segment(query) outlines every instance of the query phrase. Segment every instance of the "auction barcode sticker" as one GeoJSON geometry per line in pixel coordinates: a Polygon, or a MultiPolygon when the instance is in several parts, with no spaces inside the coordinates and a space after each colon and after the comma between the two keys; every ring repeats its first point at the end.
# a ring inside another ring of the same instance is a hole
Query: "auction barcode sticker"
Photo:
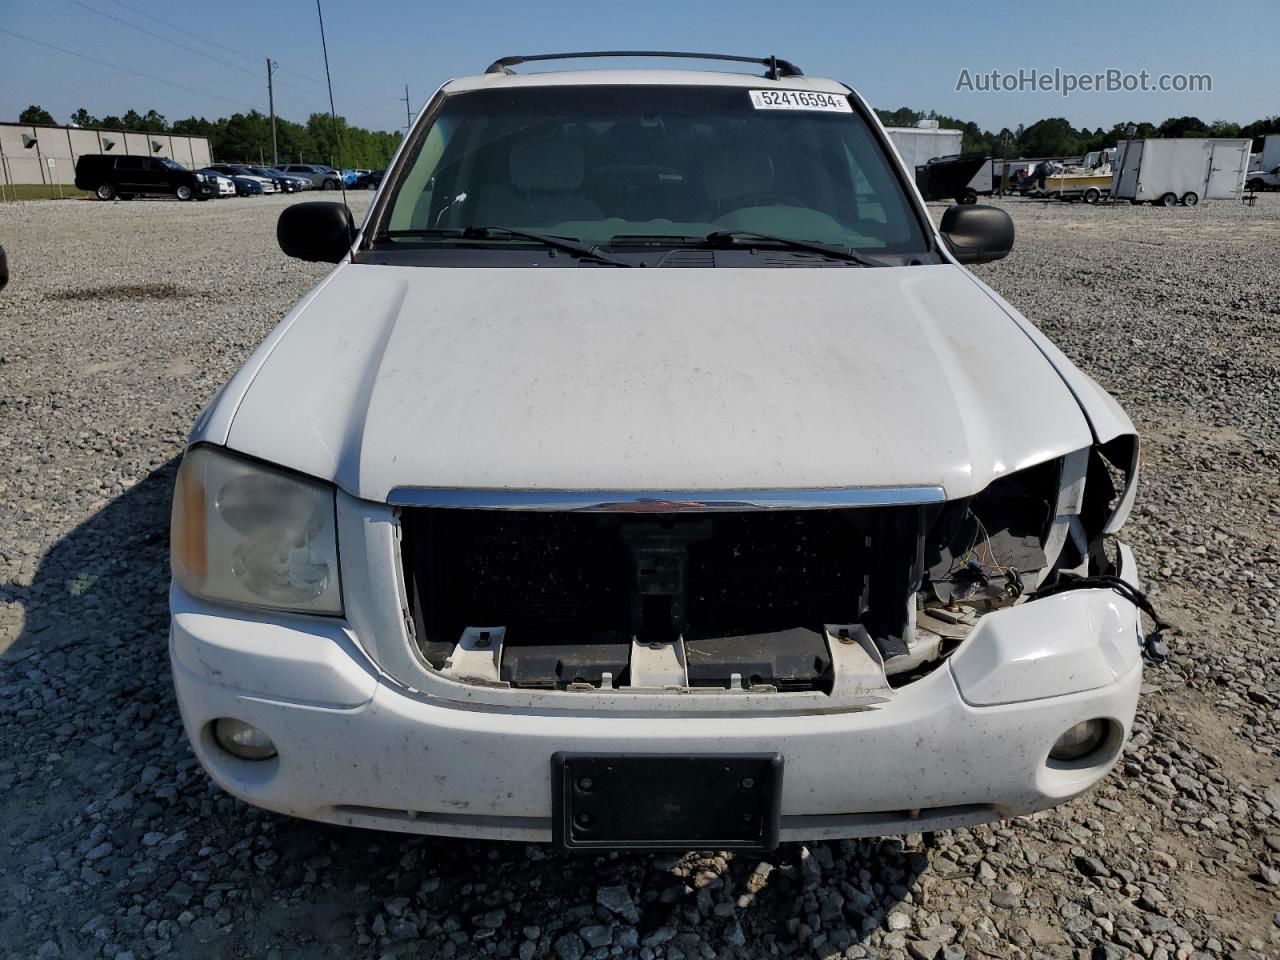
{"type": "Polygon", "coordinates": [[[851,113],[852,109],[846,97],[830,93],[790,90],[749,90],[752,105],[756,109],[812,110],[832,112],[851,113]]]}

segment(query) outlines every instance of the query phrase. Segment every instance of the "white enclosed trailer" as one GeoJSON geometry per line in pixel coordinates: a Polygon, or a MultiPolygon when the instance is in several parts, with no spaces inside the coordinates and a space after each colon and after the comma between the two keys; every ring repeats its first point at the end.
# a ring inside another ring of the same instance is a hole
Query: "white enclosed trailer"
{"type": "Polygon", "coordinates": [[[915,168],[934,158],[960,154],[963,132],[957,129],[939,129],[936,121],[921,120],[914,127],[885,127],[886,131],[901,157],[909,174],[914,175],[915,168]]]}
{"type": "Polygon", "coordinates": [[[1110,194],[1115,199],[1127,199],[1135,203],[1149,202],[1170,206],[1177,204],[1194,205],[1202,199],[1235,199],[1242,194],[1251,143],[1250,139],[1202,138],[1169,138],[1119,141],[1110,194]]]}

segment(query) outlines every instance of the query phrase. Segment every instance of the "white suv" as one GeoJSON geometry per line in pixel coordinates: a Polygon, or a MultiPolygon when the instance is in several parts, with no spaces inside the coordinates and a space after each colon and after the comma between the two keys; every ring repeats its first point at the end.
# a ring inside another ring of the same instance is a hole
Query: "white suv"
{"type": "Polygon", "coordinates": [[[282,213],[278,233],[286,253],[338,265],[281,323],[199,418],[178,476],[173,515],[172,667],[185,725],[197,755],[219,785],[250,803],[301,817],[367,827],[591,847],[760,847],[796,840],[936,830],[1046,809],[1091,787],[1113,766],[1131,726],[1142,672],[1134,556],[1113,538],[1133,504],[1139,442],[1118,404],[962,264],[1004,257],[1014,240],[1008,215],[987,206],[952,207],[937,230],[875,115],[853,90],[768,57],[765,75],[677,70],[511,73],[524,58],[505,58],[483,75],[448,82],[430,100],[388,171],[362,229],[340,203],[300,203],[282,213]]]}

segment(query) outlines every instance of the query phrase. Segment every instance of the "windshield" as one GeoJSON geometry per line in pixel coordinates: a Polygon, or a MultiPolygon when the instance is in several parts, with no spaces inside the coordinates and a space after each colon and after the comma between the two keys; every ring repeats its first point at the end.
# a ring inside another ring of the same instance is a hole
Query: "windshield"
{"type": "Polygon", "coordinates": [[[551,86],[468,92],[448,96],[415,142],[398,178],[378,230],[386,244],[420,231],[435,231],[438,243],[466,228],[505,226],[597,243],[644,242],[644,238],[699,239],[721,231],[741,231],[824,243],[876,253],[909,253],[928,249],[921,225],[876,138],[845,96],[808,93],[810,106],[764,105],[748,88],[716,86],[551,86]]]}
{"type": "Polygon", "coordinates": [[[177,170],[185,170],[186,168],[179,163],[170,159],[161,157],[160,160],[163,165],[170,169],[177,170]]]}

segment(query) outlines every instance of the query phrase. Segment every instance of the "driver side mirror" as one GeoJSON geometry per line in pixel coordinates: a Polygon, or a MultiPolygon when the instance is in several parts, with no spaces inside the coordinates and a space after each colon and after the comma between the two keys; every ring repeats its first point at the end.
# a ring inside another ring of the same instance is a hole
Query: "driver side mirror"
{"type": "Polygon", "coordinates": [[[277,223],[277,240],[283,252],[289,256],[308,261],[338,263],[349,253],[355,234],[354,223],[349,209],[342,202],[314,201],[292,205],[283,210],[277,223]]]}
{"type": "Polygon", "coordinates": [[[941,223],[940,230],[952,255],[962,264],[984,263],[1002,259],[1011,251],[1014,240],[1014,226],[1012,220],[1006,212],[995,207],[982,205],[956,205],[948,208],[944,213],[941,223]]]}

